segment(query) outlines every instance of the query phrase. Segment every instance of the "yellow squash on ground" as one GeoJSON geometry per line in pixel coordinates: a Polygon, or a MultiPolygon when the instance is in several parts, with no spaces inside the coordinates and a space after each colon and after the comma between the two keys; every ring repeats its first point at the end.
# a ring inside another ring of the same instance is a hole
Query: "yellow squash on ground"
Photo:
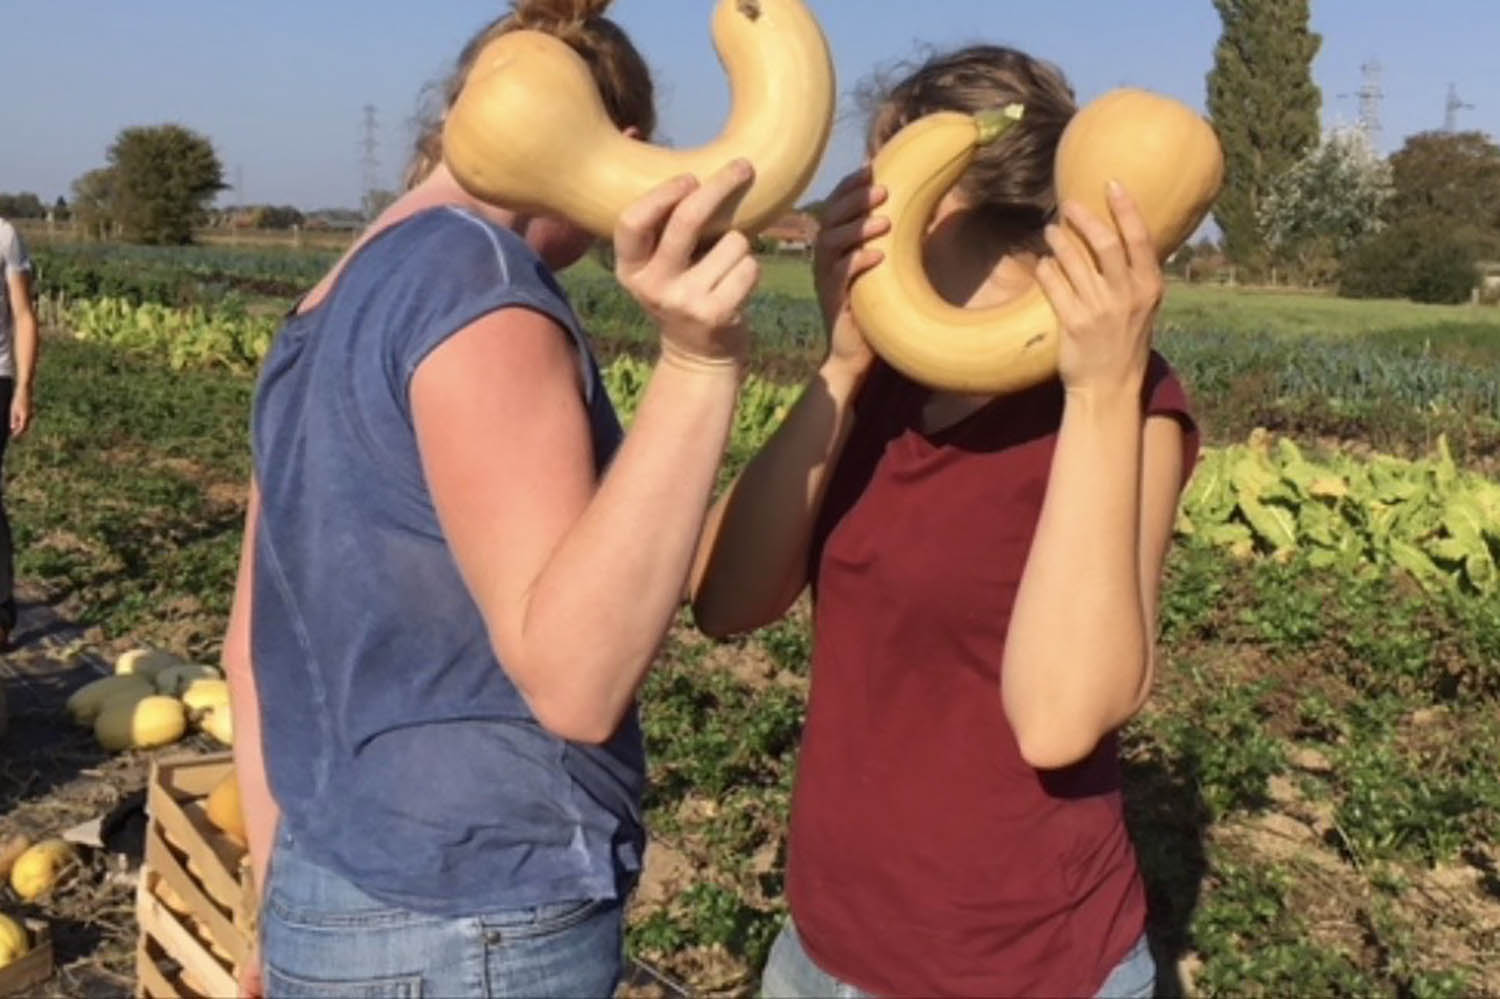
{"type": "Polygon", "coordinates": [[[196,719],[198,728],[226,746],[233,746],[233,716],[229,703],[211,706],[196,719]]]}
{"type": "Polygon", "coordinates": [[[95,723],[95,737],[100,746],[109,751],[119,751],[131,748],[151,748],[169,744],[181,739],[187,730],[186,708],[177,698],[161,695],[150,695],[138,699],[127,696],[110,700],[101,711],[95,723]]]}
{"type": "Polygon", "coordinates": [[[205,678],[191,681],[178,697],[189,711],[190,716],[194,717],[218,705],[228,705],[230,697],[228,684],[226,680],[214,678],[205,678]]]}
{"type": "Polygon", "coordinates": [[[138,675],[150,680],[161,670],[175,666],[183,665],[183,660],[168,651],[148,648],[136,648],[122,653],[116,658],[114,670],[117,675],[138,675]]]}
{"type": "Polygon", "coordinates": [[[28,850],[32,843],[27,837],[21,834],[13,834],[0,841],[0,879],[8,878],[15,861],[28,850]]]}
{"type": "Polygon", "coordinates": [[[202,664],[185,663],[168,667],[155,674],[153,681],[157,692],[167,696],[178,697],[194,682],[207,679],[222,679],[222,674],[217,668],[202,664]]]}
{"type": "Polygon", "coordinates": [[[246,827],[241,805],[241,797],[235,769],[231,767],[225,776],[210,792],[205,803],[206,816],[218,828],[243,846],[246,841],[246,827]]]}
{"type": "Polygon", "coordinates": [[[149,679],[141,676],[127,674],[106,677],[89,683],[78,689],[68,698],[65,707],[75,723],[81,727],[91,727],[106,702],[120,695],[148,696],[155,691],[149,679]]]}
{"type": "MultiPolygon", "coordinates": [[[[891,230],[869,244],[886,258],[853,282],[850,298],[852,312],[874,350],[896,369],[930,388],[960,392],[999,394],[1031,387],[1055,375],[1060,325],[1047,299],[1038,286],[1002,306],[970,310],[947,302],[934,290],[924,269],[922,245],[937,205],[968,168],[978,148],[1002,136],[1021,109],[973,116],[944,111],[918,119],[892,137],[872,162],[875,183],[888,188],[888,200],[878,211],[892,220],[891,230]]],[[[1135,200],[1148,224],[1159,258],[1164,260],[1192,234],[1209,211],[1222,185],[1224,165],[1219,139],[1207,121],[1180,102],[1138,89],[1128,88],[1109,92],[1082,108],[1065,129],[1056,158],[1055,180],[1060,200],[1077,200],[1109,225],[1114,220],[1107,201],[1107,181],[1118,178],[1135,200]]]]}
{"type": "Polygon", "coordinates": [[[713,41],[730,82],[732,111],[719,138],[696,149],[673,150],[629,138],[610,120],[586,62],[567,43],[540,31],[518,30],[497,37],[479,54],[468,80],[444,122],[444,159],[460,185],[480,199],[517,210],[561,215],[607,239],[624,209],[651,189],[677,175],[689,172],[703,179],[738,156],[749,159],[757,175],[729,218],[709,227],[709,235],[732,228],[754,235],[789,210],[813,179],[831,134],[836,99],[834,69],[826,38],[803,0],[719,0],[713,19],[713,41]]]}
{"type": "Polygon", "coordinates": [[[62,874],[76,859],[76,853],[72,845],[60,838],[50,838],[33,845],[16,860],[10,872],[10,884],[15,894],[23,900],[30,901],[44,895],[54,887],[62,874]]]}
{"type": "Polygon", "coordinates": [[[23,925],[8,915],[0,912],[0,968],[7,966],[26,954],[30,948],[29,936],[23,925]]]}

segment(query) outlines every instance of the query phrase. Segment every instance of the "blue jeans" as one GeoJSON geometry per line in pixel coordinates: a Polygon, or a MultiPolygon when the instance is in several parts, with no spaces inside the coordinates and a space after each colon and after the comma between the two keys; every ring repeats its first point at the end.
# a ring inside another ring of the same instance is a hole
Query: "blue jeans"
{"type": "MultiPolygon", "coordinates": [[[[788,919],[774,943],[763,974],[761,994],[764,999],[799,999],[803,997],[821,997],[825,999],[866,999],[866,993],[825,973],[814,963],[801,944],[792,921],[788,919]]],[[[1155,992],[1156,966],[1144,935],[1139,942],[1111,973],[1096,994],[1096,999],[1150,999],[1155,992]]]]}
{"type": "Polygon", "coordinates": [[[429,915],[396,908],[371,898],[343,878],[299,856],[290,837],[283,833],[277,839],[261,914],[263,974],[267,999],[318,997],[322,999],[415,999],[422,996],[455,999],[502,997],[611,997],[623,968],[623,906],[620,900],[584,900],[457,918],[429,915]]]}

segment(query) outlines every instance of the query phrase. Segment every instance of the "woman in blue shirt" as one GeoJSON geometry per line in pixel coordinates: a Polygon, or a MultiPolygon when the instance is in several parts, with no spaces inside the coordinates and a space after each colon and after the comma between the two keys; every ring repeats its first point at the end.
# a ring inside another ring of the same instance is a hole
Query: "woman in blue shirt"
{"type": "MultiPolygon", "coordinates": [[[[708,218],[751,179],[751,167],[736,161],[707,179],[679,178],[651,192],[625,214],[615,234],[617,277],[659,324],[661,352],[629,434],[622,435],[588,344],[553,274],[581,258],[592,239],[568,220],[521,213],[470,198],[443,165],[438,125],[423,137],[406,192],[287,316],[261,372],[252,418],[253,477],[237,588],[223,655],[234,699],[237,765],[262,903],[261,955],[247,972],[244,990],[278,996],[609,995],[620,976],[623,902],[641,866],[643,755],[634,694],[677,609],[732,418],[750,335],[739,315],[759,276],[745,237],[730,233],[697,261],[693,252],[708,218]]],[[[650,74],[626,36],[600,13],[608,0],[525,0],[468,44],[446,93],[450,106],[482,44],[517,27],[548,31],[570,43],[589,62],[617,127],[644,138],[654,127],[650,74]]]]}

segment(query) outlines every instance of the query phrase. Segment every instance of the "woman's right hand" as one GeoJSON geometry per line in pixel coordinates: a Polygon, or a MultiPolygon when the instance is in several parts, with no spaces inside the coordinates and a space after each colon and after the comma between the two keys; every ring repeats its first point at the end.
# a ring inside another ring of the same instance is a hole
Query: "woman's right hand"
{"type": "Polygon", "coordinates": [[[742,308],[759,281],[760,270],[749,239],[740,231],[727,231],[696,263],[693,259],[704,229],[753,178],[753,167],[744,160],[735,160],[701,183],[691,176],[680,176],[653,189],[623,213],[614,232],[617,280],[655,320],[661,332],[663,359],[693,366],[740,367],[748,354],[750,334],[742,308]]]}
{"type": "Polygon", "coordinates": [[[874,355],[853,317],[849,305],[849,289],[854,279],[882,261],[885,257],[880,251],[868,249],[864,244],[890,230],[890,219],[870,215],[888,197],[885,189],[873,185],[871,168],[867,165],[844,178],[830,196],[822,214],[820,233],[815,244],[814,267],[815,285],[830,343],[829,359],[863,373],[873,360],[874,355]]]}

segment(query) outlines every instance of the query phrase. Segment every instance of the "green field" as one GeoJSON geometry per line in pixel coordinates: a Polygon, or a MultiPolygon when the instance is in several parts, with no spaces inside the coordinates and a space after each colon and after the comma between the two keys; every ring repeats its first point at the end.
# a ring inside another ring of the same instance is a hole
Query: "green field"
{"type": "MultiPolygon", "coordinates": [[[[1402,301],[1342,299],[1321,293],[1284,290],[1235,288],[1172,281],[1161,318],[1165,326],[1189,329],[1211,328],[1227,332],[1347,335],[1390,329],[1412,330],[1450,327],[1481,331],[1500,338],[1500,309],[1465,306],[1435,306],[1402,301]]],[[[761,293],[811,301],[814,293],[809,261],[799,257],[762,257],[761,293]]],[[[582,279],[606,276],[601,266],[590,257],[567,272],[582,279]]]]}
{"type": "MultiPolygon", "coordinates": [[[[1452,538],[1421,523],[1426,472],[1389,488],[1411,502],[1410,518],[1374,492],[1326,502],[1355,533],[1348,560],[1331,566],[1311,539],[1282,549],[1246,502],[1229,515],[1253,540],[1237,553],[1197,535],[1177,538],[1162,600],[1160,681],[1148,708],[1125,734],[1128,816],[1146,873],[1154,944],[1168,978],[1204,996],[1464,996],[1500,990],[1500,725],[1500,621],[1494,594],[1422,580],[1385,557],[1387,508],[1419,546],[1452,538]]],[[[168,263],[149,290],[171,298],[191,286],[226,346],[189,351],[180,326],[74,302],[57,307],[39,394],[44,418],[14,457],[8,488],[24,577],[86,626],[105,655],[144,641],[214,659],[231,588],[247,469],[245,422],[261,320],[205,289],[302,271],[288,262],[258,267],[219,248],[203,252],[198,283],[171,284],[186,268],[168,263]],[[62,336],[81,316],[96,324],[88,342],[62,336]]],[[[738,642],[712,643],[683,623],[671,636],[641,698],[651,761],[648,819],[653,833],[653,871],[631,909],[630,950],[707,995],[748,995],[782,913],[782,838],[807,685],[809,645],[804,606],[785,621],[738,642]]],[[[1463,472],[1500,480],[1500,312],[1174,285],[1164,316],[1161,346],[1184,373],[1214,448],[1244,443],[1257,425],[1296,441],[1317,461],[1352,462],[1350,478],[1388,462],[1377,451],[1432,459],[1445,438],[1463,472]]],[[[742,407],[730,467],[754,451],[820,343],[802,262],[769,260],[759,311],[770,333],[742,407]]],[[[650,335],[594,264],[565,276],[609,359],[612,396],[629,414],[650,335]]],[[[43,813],[45,795],[18,780],[13,796],[23,823],[43,813]]],[[[1302,523],[1312,499],[1272,497],[1302,523]]],[[[128,953],[100,958],[128,973],[128,953]]]]}
{"type": "Polygon", "coordinates": [[[1404,301],[1344,299],[1321,293],[1199,285],[1171,282],[1163,311],[1163,324],[1169,327],[1255,333],[1265,331],[1326,336],[1362,335],[1390,330],[1414,331],[1425,330],[1471,331],[1494,339],[1500,335],[1500,312],[1491,307],[1427,305],[1404,301]]]}

